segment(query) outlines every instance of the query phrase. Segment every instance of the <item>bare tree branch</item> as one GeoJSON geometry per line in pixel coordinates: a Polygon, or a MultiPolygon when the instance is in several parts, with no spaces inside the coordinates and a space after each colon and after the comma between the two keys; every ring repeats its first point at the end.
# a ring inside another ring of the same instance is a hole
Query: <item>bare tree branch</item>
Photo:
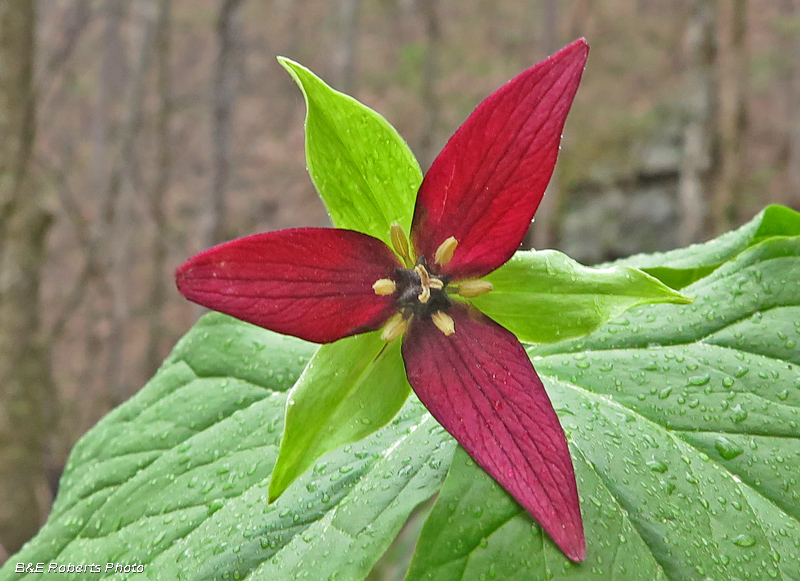
{"type": "Polygon", "coordinates": [[[57,46],[48,57],[42,72],[42,78],[47,79],[52,78],[72,56],[82,34],[91,20],[92,14],[92,8],[89,0],[77,0],[68,6],[63,16],[63,20],[59,23],[61,32],[59,41],[57,46]]]}
{"type": "Polygon", "coordinates": [[[73,67],[68,66],[80,39],[90,23],[94,14],[91,5],[88,0],[79,0],[67,8],[63,17],[63,31],[57,48],[50,54],[45,63],[37,73],[37,83],[40,105],[40,110],[46,113],[40,120],[40,126],[49,127],[52,116],[61,109],[52,105],[62,98],[74,75],[73,67]]]}
{"type": "Polygon", "coordinates": [[[111,296],[113,291],[107,278],[100,276],[102,269],[97,251],[97,245],[93,244],[90,233],[91,223],[82,210],[78,197],[70,186],[67,172],[63,167],[72,167],[71,150],[64,155],[65,160],[61,167],[55,168],[46,164],[45,160],[39,159],[39,165],[46,174],[49,181],[55,185],[58,192],[58,198],[65,216],[72,226],[72,231],[85,258],[71,286],[47,331],[47,342],[55,346],[61,339],[67,324],[76,315],[86,296],[89,283],[93,281],[100,286],[101,293],[106,296],[111,296]]]}

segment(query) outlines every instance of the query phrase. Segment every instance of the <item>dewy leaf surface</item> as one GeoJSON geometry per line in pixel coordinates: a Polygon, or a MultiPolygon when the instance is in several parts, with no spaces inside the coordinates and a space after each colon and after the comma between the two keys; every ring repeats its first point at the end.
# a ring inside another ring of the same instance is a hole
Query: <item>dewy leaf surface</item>
{"type": "Polygon", "coordinates": [[[509,504],[508,495],[473,464],[456,460],[421,537],[408,579],[563,579],[586,580],[800,579],[800,361],[800,318],[800,237],[772,237],[746,250],[682,292],[696,299],[692,305],[651,305],[634,308],[587,337],[539,347],[530,351],[570,441],[582,504],[588,548],[587,561],[572,565],[519,509],[509,504]]]}
{"type": "Polygon", "coordinates": [[[302,90],[307,105],[306,130],[306,161],[310,175],[336,227],[356,230],[370,235],[392,245],[389,234],[391,223],[397,222],[409,233],[417,191],[422,181],[422,174],[415,157],[398,133],[383,117],[351,97],[332,89],[305,67],[288,59],[280,58],[280,62],[292,76],[302,90]]]}
{"type": "Polygon", "coordinates": [[[561,253],[553,250],[517,252],[510,261],[483,279],[492,283],[495,290],[470,300],[483,312],[512,332],[523,342],[538,343],[549,343],[587,334],[605,322],[633,306],[645,303],[658,303],[662,302],[685,303],[690,301],[656,279],[638,270],[626,267],[612,266],[604,268],[591,268],[583,266],[561,253]]]}
{"type": "MultiPolygon", "coordinates": [[[[205,316],[178,346],[154,379],[128,402],[111,412],[77,444],[69,460],[52,514],[40,533],[0,570],[0,579],[40,579],[40,574],[15,574],[16,563],[115,563],[144,565],[143,579],[174,580],[237,579],[294,579],[313,571],[319,577],[363,578],[392,540],[411,511],[439,488],[455,444],[413,397],[387,428],[357,444],[328,455],[275,504],[267,504],[267,490],[281,435],[286,392],[308,360],[315,346],[265,331],[218,314],[205,316]]],[[[58,579],[87,579],[87,573],[59,574],[58,579]]],[[[103,579],[130,579],[131,575],[108,573],[103,579]]]]}
{"type": "Polygon", "coordinates": [[[618,543],[614,559],[605,570],[595,569],[589,574],[584,573],[586,565],[576,565],[567,560],[516,502],[484,472],[459,448],[455,455],[443,489],[427,522],[407,579],[471,579],[492,578],[514,581],[549,579],[548,574],[557,572],[556,579],[597,579],[662,581],[668,579],[628,520],[621,518],[621,508],[580,454],[572,451],[576,472],[582,476],[579,485],[598,490],[593,502],[582,505],[586,537],[590,540],[590,562],[592,558],[591,546],[605,543],[607,539],[623,538],[624,542],[618,543]]]}
{"type": "MultiPolygon", "coordinates": [[[[441,484],[455,445],[413,397],[386,427],[358,443],[327,454],[271,505],[266,502],[270,476],[281,436],[286,393],[314,351],[313,346],[214,314],[205,317],[179,344],[161,370],[139,394],[109,414],[78,443],[71,454],[50,519],[37,536],[0,570],[0,580],[46,577],[13,573],[17,563],[139,563],[146,566],[142,579],[363,579],[415,506],[441,488],[439,499],[427,522],[409,578],[424,579],[686,580],[800,580],[800,428],[800,237],[782,236],[781,228],[683,289],[695,302],[690,305],[660,304],[635,307],[583,338],[538,347],[529,351],[564,426],[575,465],[588,545],[587,561],[573,565],[494,481],[459,452],[443,489],[441,484]]],[[[57,577],[83,579],[84,573],[57,577]]],[[[105,579],[137,578],[119,574],[105,579]]]]}

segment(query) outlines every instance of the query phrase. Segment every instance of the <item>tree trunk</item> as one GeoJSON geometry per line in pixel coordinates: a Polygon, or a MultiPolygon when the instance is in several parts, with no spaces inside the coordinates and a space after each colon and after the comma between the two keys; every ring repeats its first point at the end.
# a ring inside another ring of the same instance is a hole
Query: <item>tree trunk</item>
{"type": "Polygon", "coordinates": [[[421,99],[423,107],[423,118],[422,131],[419,141],[419,160],[423,171],[427,170],[435,157],[436,153],[435,137],[441,112],[441,107],[436,88],[439,72],[439,56],[441,41],[441,30],[438,12],[438,0],[424,0],[420,4],[425,24],[427,43],[427,50],[424,58],[421,85],[421,99]]]}
{"type": "Polygon", "coordinates": [[[147,308],[148,326],[148,339],[145,360],[145,371],[148,376],[152,375],[161,364],[164,339],[164,329],[163,320],[167,294],[165,271],[167,257],[169,229],[165,214],[164,201],[169,185],[172,162],[170,135],[170,120],[172,112],[171,87],[170,81],[171,25],[172,0],[160,0],[159,13],[155,39],[157,78],[158,108],[156,120],[156,177],[150,193],[150,213],[154,228],[152,266],[153,264],[152,280],[147,308]]]}
{"type": "Polygon", "coordinates": [[[11,554],[36,532],[48,511],[50,500],[43,459],[45,442],[51,422],[46,413],[54,398],[50,374],[50,350],[41,333],[39,294],[42,268],[45,260],[46,238],[51,218],[32,167],[36,117],[33,71],[35,48],[35,3],[28,0],[7,0],[0,4],[0,133],[3,137],[3,145],[0,149],[0,467],[0,544],[11,554]]]}
{"type": "Polygon", "coordinates": [[[784,162],[785,179],[781,192],[775,201],[800,209],[800,36],[797,32],[796,24],[800,18],[800,0],[783,0],[781,4],[781,21],[788,24],[785,29],[779,29],[779,39],[778,50],[785,62],[786,73],[777,84],[783,101],[774,109],[777,116],[775,123],[775,130],[784,134],[782,158],[784,162]]]}
{"type": "MultiPolygon", "coordinates": [[[[790,127],[789,146],[787,170],[788,174],[787,195],[784,201],[795,209],[800,210],[800,35],[796,35],[794,39],[794,45],[791,55],[792,70],[791,74],[793,111],[789,121],[790,127]]],[[[796,12],[795,18],[799,17],[796,12]]]]}
{"type": "Polygon", "coordinates": [[[124,353],[126,345],[126,337],[131,317],[131,295],[130,282],[136,214],[135,205],[136,192],[143,191],[141,171],[138,161],[136,139],[142,129],[147,77],[153,53],[156,24],[156,15],[151,11],[143,11],[141,17],[142,37],[136,62],[131,74],[127,108],[118,146],[112,163],[105,208],[99,226],[97,241],[102,247],[101,254],[104,274],[110,282],[113,295],[108,329],[106,365],[104,379],[112,405],[118,405],[131,395],[132,386],[124,373],[124,353]]]}
{"type": "Polygon", "coordinates": [[[91,228],[84,251],[86,258],[85,273],[78,279],[97,294],[87,302],[87,314],[84,319],[85,327],[87,364],[80,376],[80,384],[96,387],[98,379],[104,382],[102,389],[107,390],[110,400],[118,401],[122,398],[108,379],[114,363],[105,364],[105,374],[99,371],[103,354],[108,348],[109,330],[112,325],[115,296],[111,271],[113,262],[110,250],[115,224],[121,180],[119,166],[121,156],[112,154],[114,137],[125,131],[125,125],[119,119],[129,75],[129,69],[122,37],[122,29],[127,13],[123,0],[107,0],[104,4],[105,20],[101,44],[103,52],[98,83],[97,101],[91,123],[92,139],[92,155],[90,169],[92,206],[97,212],[90,214],[91,228]]]}
{"type": "MultiPolygon", "coordinates": [[[[548,185],[535,217],[535,222],[531,227],[523,245],[539,249],[553,247],[556,241],[556,220],[559,208],[559,187],[556,173],[554,173],[548,185]]],[[[557,51],[560,46],[558,31],[558,17],[557,0],[544,0],[542,7],[542,48],[545,55],[550,55],[557,51]]]]}
{"type": "Polygon", "coordinates": [[[688,112],[688,123],[684,133],[684,146],[681,161],[678,194],[681,209],[680,242],[683,247],[701,240],[705,223],[706,201],[710,193],[710,187],[715,181],[716,168],[714,150],[716,138],[715,122],[717,111],[717,95],[715,74],[717,35],[715,0],[693,0],[691,14],[687,24],[686,45],[688,112]]]}
{"type": "Polygon", "coordinates": [[[210,198],[204,222],[204,246],[212,246],[228,239],[226,228],[227,216],[226,192],[230,171],[230,137],[232,130],[234,104],[238,87],[241,50],[239,39],[241,32],[241,0],[222,0],[217,21],[216,33],[217,51],[212,90],[212,150],[213,180],[210,198]]]}
{"type": "Polygon", "coordinates": [[[730,0],[730,2],[719,2],[720,28],[726,30],[725,37],[720,39],[719,52],[719,99],[720,175],[715,192],[713,206],[714,210],[715,230],[718,234],[727,231],[739,222],[739,209],[743,180],[746,174],[744,166],[744,138],[746,127],[746,102],[747,80],[749,60],[746,45],[746,22],[747,0],[730,0]]]}
{"type": "Polygon", "coordinates": [[[358,33],[358,24],[361,0],[340,0],[339,11],[340,24],[339,29],[339,36],[334,58],[337,71],[337,89],[348,94],[353,94],[355,89],[356,75],[356,48],[358,33]]]}

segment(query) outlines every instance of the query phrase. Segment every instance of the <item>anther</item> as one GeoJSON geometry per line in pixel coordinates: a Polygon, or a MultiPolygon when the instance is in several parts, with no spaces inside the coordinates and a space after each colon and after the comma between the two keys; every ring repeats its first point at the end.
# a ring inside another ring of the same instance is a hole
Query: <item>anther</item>
{"type": "Polygon", "coordinates": [[[396,284],[393,280],[389,279],[378,279],[372,286],[376,295],[389,295],[393,294],[396,290],[396,284]]]}
{"type": "Polygon", "coordinates": [[[420,282],[423,287],[429,286],[430,282],[430,277],[425,267],[421,265],[416,265],[414,270],[420,278],[420,282]]]}
{"type": "Polygon", "coordinates": [[[431,283],[433,282],[424,266],[418,264],[414,269],[420,279],[420,283],[422,290],[417,299],[422,303],[427,303],[431,296],[430,289],[433,285],[431,283]]]}
{"type": "Polygon", "coordinates": [[[457,239],[452,236],[443,241],[437,249],[434,256],[434,260],[436,264],[443,266],[450,262],[458,243],[457,239]]]}
{"type": "Polygon", "coordinates": [[[418,300],[422,303],[427,303],[429,300],[431,295],[430,291],[430,287],[426,286],[422,286],[422,291],[418,296],[418,300]]]}
{"type": "Polygon", "coordinates": [[[487,281],[477,280],[464,282],[458,285],[457,292],[460,296],[467,298],[473,298],[487,293],[493,290],[493,285],[487,281]]]}
{"type": "Polygon", "coordinates": [[[404,318],[399,313],[388,321],[381,334],[381,338],[385,341],[390,342],[402,335],[408,328],[408,320],[404,318]]]}
{"type": "Polygon", "coordinates": [[[454,334],[455,330],[453,319],[443,311],[437,311],[431,315],[431,320],[438,329],[447,336],[454,334]]]}
{"type": "Polygon", "coordinates": [[[405,265],[409,266],[413,261],[411,260],[408,240],[401,226],[397,223],[393,223],[390,228],[390,236],[393,248],[403,261],[405,265]]]}

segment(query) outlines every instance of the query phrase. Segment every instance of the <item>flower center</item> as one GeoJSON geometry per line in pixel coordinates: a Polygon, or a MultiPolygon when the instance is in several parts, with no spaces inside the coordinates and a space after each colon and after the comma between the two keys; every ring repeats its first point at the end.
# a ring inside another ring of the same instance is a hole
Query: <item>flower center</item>
{"type": "MultiPolygon", "coordinates": [[[[430,317],[436,327],[446,335],[452,335],[455,331],[453,319],[444,312],[453,305],[445,290],[450,279],[447,275],[439,276],[431,274],[425,256],[421,257],[414,263],[407,237],[399,224],[393,224],[390,231],[392,246],[406,268],[396,268],[393,278],[380,279],[373,284],[374,292],[379,295],[394,295],[396,308],[400,312],[388,322],[382,333],[384,340],[391,341],[405,332],[412,318],[430,317]]],[[[443,266],[450,261],[457,246],[457,239],[450,237],[439,246],[433,259],[438,266],[443,266]]]]}
{"type": "Polygon", "coordinates": [[[426,260],[423,256],[414,268],[396,268],[392,279],[379,279],[373,286],[375,293],[381,295],[395,295],[395,304],[399,313],[388,322],[382,333],[382,338],[387,341],[392,341],[406,331],[412,318],[429,317],[440,331],[449,336],[455,332],[453,319],[444,312],[451,307],[452,303],[446,292],[449,276],[436,276],[429,273],[426,260]]]}
{"type": "Polygon", "coordinates": [[[396,285],[395,297],[395,304],[407,319],[412,316],[423,317],[431,316],[438,311],[444,311],[450,308],[451,302],[445,291],[449,277],[434,276],[429,273],[424,258],[413,269],[399,268],[395,270],[394,281],[396,285]]]}
{"type": "MultiPolygon", "coordinates": [[[[453,305],[446,291],[451,276],[431,274],[426,258],[421,257],[414,263],[405,233],[398,224],[393,224],[390,231],[392,246],[406,268],[396,268],[393,278],[382,278],[373,283],[373,289],[376,294],[385,296],[394,295],[398,314],[388,321],[382,333],[382,338],[387,341],[391,341],[404,333],[407,329],[412,318],[420,318],[429,317],[437,328],[448,337],[455,332],[454,320],[445,312],[453,305]]],[[[465,298],[473,298],[492,290],[492,283],[477,280],[460,283],[453,291],[465,298]]],[[[445,266],[451,260],[458,245],[456,238],[451,236],[441,243],[434,254],[433,261],[440,267],[445,266]]]]}

